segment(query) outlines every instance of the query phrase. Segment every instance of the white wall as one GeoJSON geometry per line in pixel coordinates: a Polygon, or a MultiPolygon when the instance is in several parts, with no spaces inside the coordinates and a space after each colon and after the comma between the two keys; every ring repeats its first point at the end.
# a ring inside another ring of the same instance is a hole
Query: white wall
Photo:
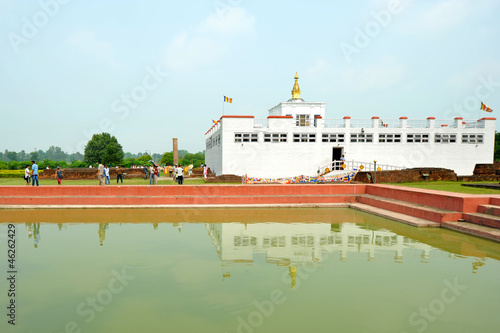
{"type": "Polygon", "coordinates": [[[221,123],[221,146],[207,151],[207,165],[218,174],[233,174],[267,178],[291,177],[302,175],[316,176],[318,168],[331,162],[332,147],[343,147],[346,159],[367,162],[377,160],[378,166],[387,164],[404,167],[440,167],[454,170],[459,175],[471,175],[476,163],[493,163],[495,120],[484,120],[485,128],[464,128],[460,121],[456,121],[457,128],[447,127],[434,128],[434,126],[427,128],[377,128],[378,120],[373,121],[374,128],[363,128],[364,133],[374,133],[373,143],[350,143],[350,133],[361,133],[361,128],[351,128],[348,121],[346,128],[324,128],[321,121],[317,127],[295,127],[295,119],[287,118],[268,119],[268,127],[254,128],[253,118],[222,118],[221,123]],[[322,143],[322,133],[344,133],[346,143],[322,143]],[[477,134],[484,134],[484,144],[469,144],[461,143],[462,133],[477,134]],[[258,133],[258,142],[234,143],[234,133],[258,133]],[[406,143],[407,133],[420,133],[429,134],[429,143],[406,143]],[[402,143],[378,143],[379,133],[394,134],[402,134],[402,143]],[[264,142],[264,133],[287,133],[287,142],[271,143],[264,142]],[[434,143],[434,133],[457,134],[456,143],[434,143]],[[293,133],[316,133],[316,142],[293,142],[293,133]]]}

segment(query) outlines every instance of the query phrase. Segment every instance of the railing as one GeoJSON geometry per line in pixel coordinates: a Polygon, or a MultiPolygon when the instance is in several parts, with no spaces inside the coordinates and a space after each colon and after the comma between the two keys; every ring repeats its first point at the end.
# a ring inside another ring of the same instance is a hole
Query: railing
{"type": "Polygon", "coordinates": [[[345,121],[342,119],[325,119],[324,122],[324,127],[327,128],[344,128],[345,126],[345,121]]]}
{"type": "Polygon", "coordinates": [[[456,128],[454,120],[435,120],[435,128],[445,127],[456,128]]]}
{"type": "Polygon", "coordinates": [[[485,124],[484,122],[480,122],[471,120],[466,120],[464,126],[466,128],[485,128],[485,124]]]}
{"type": "Polygon", "coordinates": [[[429,124],[428,120],[407,120],[407,128],[426,128],[430,125],[429,124]]]}
{"type": "MultiPolygon", "coordinates": [[[[319,168],[319,173],[322,174],[328,173],[334,171],[343,171],[341,170],[350,171],[354,170],[361,171],[375,171],[375,162],[347,161],[343,161],[337,160],[330,163],[324,166],[319,168]]],[[[376,163],[377,171],[382,171],[399,170],[406,169],[406,167],[397,166],[386,164],[376,163]]]]}
{"type": "Polygon", "coordinates": [[[373,123],[371,119],[360,119],[358,120],[351,120],[351,124],[350,127],[353,128],[371,128],[373,127],[373,123]]]}
{"type": "Polygon", "coordinates": [[[253,127],[256,128],[268,128],[268,119],[254,119],[254,123],[253,127]]]}
{"type": "Polygon", "coordinates": [[[402,127],[401,122],[401,120],[397,119],[387,119],[385,120],[380,120],[379,123],[379,127],[382,128],[386,128],[384,127],[391,128],[400,128],[402,127]]]}

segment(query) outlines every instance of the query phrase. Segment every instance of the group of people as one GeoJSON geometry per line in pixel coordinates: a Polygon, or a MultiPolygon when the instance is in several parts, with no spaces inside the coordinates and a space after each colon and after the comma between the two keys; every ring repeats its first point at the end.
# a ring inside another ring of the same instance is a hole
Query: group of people
{"type": "MultiPolygon", "coordinates": [[[[26,183],[25,185],[30,185],[30,180],[33,187],[34,187],[36,182],[36,186],[39,186],[39,182],[38,177],[39,173],[38,172],[39,167],[38,166],[34,160],[32,160],[31,171],[30,169],[30,165],[26,165],[24,176],[26,183]]],[[[58,183],[58,185],[61,185],[61,182],[63,178],[61,166],[57,166],[57,171],[56,169],[55,177],[58,183]]]]}
{"type": "MultiPolygon", "coordinates": [[[[111,184],[110,177],[110,171],[109,166],[102,164],[99,160],[98,167],[97,176],[99,181],[99,185],[109,185],[111,184]]],[[[116,172],[117,178],[117,183],[121,182],[123,185],[123,169],[119,166],[121,165],[117,165],[115,172],[116,172]]]]}

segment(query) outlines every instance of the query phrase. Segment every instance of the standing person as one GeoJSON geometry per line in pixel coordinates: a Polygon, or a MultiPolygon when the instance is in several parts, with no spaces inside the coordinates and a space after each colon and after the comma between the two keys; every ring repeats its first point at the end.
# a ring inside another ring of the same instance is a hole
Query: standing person
{"type": "Polygon", "coordinates": [[[181,165],[180,164],[177,168],[177,176],[178,184],[181,185],[183,184],[183,169],[181,165]]]}
{"type": "Polygon", "coordinates": [[[122,184],[123,184],[123,171],[122,169],[118,164],[116,168],[117,179],[117,183],[118,183],[120,179],[122,184]]]}
{"type": "Polygon", "coordinates": [[[61,182],[63,178],[62,171],[60,166],[57,166],[56,174],[56,178],[59,186],[60,184],[61,186],[61,182]]]}
{"type": "Polygon", "coordinates": [[[31,170],[32,178],[32,186],[35,186],[35,182],[36,182],[36,186],[39,186],[38,175],[38,165],[34,162],[36,161],[32,160],[32,172],[31,170]]]}
{"type": "Polygon", "coordinates": [[[155,165],[154,170],[154,185],[156,185],[158,180],[159,174],[159,169],[157,165],[155,165]]]}
{"type": "Polygon", "coordinates": [[[26,165],[25,171],[24,178],[26,182],[25,186],[30,184],[30,174],[29,165],[26,165]]]}
{"type": "Polygon", "coordinates": [[[151,185],[155,184],[154,183],[154,169],[152,165],[149,168],[150,186],[151,185]]]}
{"type": "Polygon", "coordinates": [[[109,166],[105,165],[104,170],[105,180],[105,184],[109,184],[109,185],[111,184],[110,181],[109,166]]]}
{"type": "Polygon", "coordinates": [[[143,165],[144,180],[148,179],[147,178],[148,170],[146,165],[143,165]]]}
{"type": "Polygon", "coordinates": [[[208,170],[208,168],[206,164],[205,163],[203,166],[203,175],[206,181],[207,178],[208,170]]]}
{"type": "Polygon", "coordinates": [[[104,165],[99,160],[97,175],[99,181],[99,185],[104,185],[104,165]]]}
{"type": "Polygon", "coordinates": [[[172,180],[174,183],[177,179],[177,165],[174,165],[172,171],[172,180]]]}

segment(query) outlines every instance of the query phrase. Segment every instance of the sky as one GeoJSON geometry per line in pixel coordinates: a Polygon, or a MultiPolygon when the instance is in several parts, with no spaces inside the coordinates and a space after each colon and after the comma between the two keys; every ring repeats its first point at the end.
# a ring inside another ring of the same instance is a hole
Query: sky
{"type": "Polygon", "coordinates": [[[81,152],[93,134],[107,132],[115,136],[126,152],[161,153],[172,150],[172,138],[179,138],[179,149],[197,152],[205,149],[205,133],[221,115],[254,115],[257,120],[266,118],[270,108],[290,98],[296,71],[304,101],[326,102],[326,119],[340,119],[348,115],[355,119],[368,119],[376,115],[383,119],[424,119],[432,115],[438,119],[496,117],[500,107],[500,0],[361,0],[357,1],[323,0],[319,1],[201,0],[182,1],[72,0],[0,0],[0,150],[31,151],[58,146],[68,153],[81,152]],[[480,111],[481,101],[491,107],[494,113],[480,111]],[[223,103],[223,95],[233,98],[233,104],[223,103]]]}

